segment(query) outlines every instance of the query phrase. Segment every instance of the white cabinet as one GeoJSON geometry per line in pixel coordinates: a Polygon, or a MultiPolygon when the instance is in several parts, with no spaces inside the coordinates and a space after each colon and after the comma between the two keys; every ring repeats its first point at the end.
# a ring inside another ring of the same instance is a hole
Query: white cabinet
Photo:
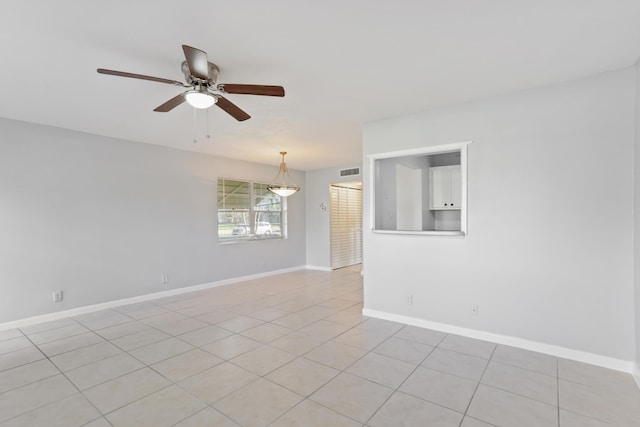
{"type": "Polygon", "coordinates": [[[429,210],[461,210],[461,195],[462,191],[461,172],[460,165],[430,167],[430,191],[429,210]]]}

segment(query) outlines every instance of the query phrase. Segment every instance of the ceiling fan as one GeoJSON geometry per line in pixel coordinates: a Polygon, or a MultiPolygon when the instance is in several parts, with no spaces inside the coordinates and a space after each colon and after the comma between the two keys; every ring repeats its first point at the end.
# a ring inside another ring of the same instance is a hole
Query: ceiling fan
{"type": "Polygon", "coordinates": [[[285,92],[282,86],[255,85],[243,84],[226,84],[218,83],[217,79],[220,71],[218,66],[208,61],[206,52],[186,45],[182,45],[186,60],[182,62],[181,68],[185,78],[186,84],[178,81],[144,75],[99,68],[96,72],[103,74],[147,80],[184,87],[190,89],[170,99],[153,110],[157,112],[168,112],[186,101],[196,108],[208,108],[215,104],[240,122],[249,119],[251,116],[223,96],[223,94],[243,94],[284,97],[285,92]]]}

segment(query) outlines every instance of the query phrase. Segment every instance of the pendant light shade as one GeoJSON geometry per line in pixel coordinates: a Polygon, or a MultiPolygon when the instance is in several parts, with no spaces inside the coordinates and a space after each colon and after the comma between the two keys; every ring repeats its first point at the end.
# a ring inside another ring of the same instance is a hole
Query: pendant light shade
{"type": "Polygon", "coordinates": [[[284,157],[288,153],[284,152],[280,152],[282,157],[282,161],[280,164],[278,175],[274,179],[267,188],[270,191],[282,197],[287,197],[295,193],[300,190],[300,189],[290,176],[288,172],[284,157]]]}

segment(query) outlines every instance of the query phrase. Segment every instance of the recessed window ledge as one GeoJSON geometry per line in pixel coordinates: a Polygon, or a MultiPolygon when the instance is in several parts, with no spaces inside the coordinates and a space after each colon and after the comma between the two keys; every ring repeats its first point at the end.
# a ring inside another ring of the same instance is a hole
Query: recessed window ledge
{"type": "Polygon", "coordinates": [[[412,235],[435,236],[445,236],[464,237],[466,232],[460,231],[448,231],[426,230],[389,230],[384,230],[372,229],[373,233],[384,234],[393,234],[412,235]]]}

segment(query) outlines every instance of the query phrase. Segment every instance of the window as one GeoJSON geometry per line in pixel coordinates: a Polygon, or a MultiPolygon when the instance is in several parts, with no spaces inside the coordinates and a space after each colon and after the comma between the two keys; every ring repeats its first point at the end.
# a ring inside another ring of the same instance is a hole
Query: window
{"type": "Polygon", "coordinates": [[[374,188],[372,192],[372,229],[377,232],[386,233],[437,235],[465,235],[467,222],[466,197],[467,188],[466,163],[468,142],[371,155],[371,179],[374,188]]]}
{"type": "Polygon", "coordinates": [[[218,236],[220,241],[227,241],[278,238],[286,237],[286,200],[266,189],[269,184],[247,181],[218,178],[218,236]]]}

